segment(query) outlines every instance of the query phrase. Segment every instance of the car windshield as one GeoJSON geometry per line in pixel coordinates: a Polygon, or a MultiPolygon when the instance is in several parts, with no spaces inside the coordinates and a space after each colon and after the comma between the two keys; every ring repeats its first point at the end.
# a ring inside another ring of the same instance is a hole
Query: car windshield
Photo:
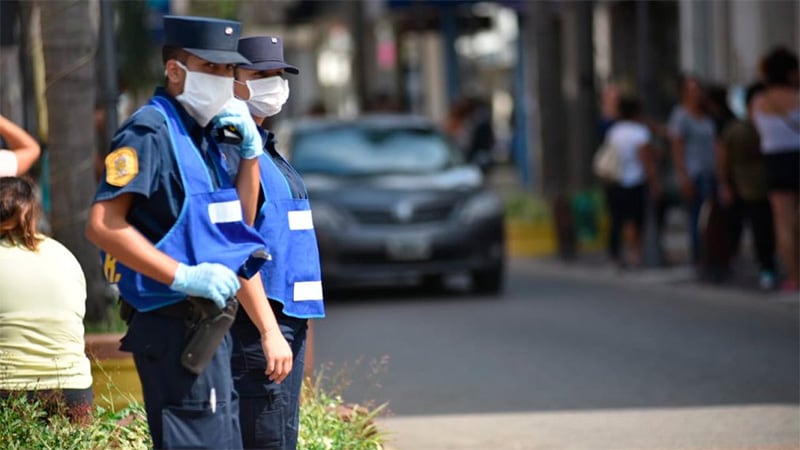
{"type": "Polygon", "coordinates": [[[366,176],[382,174],[411,174],[437,172],[456,164],[457,153],[453,152],[446,139],[434,129],[418,127],[371,127],[355,125],[340,125],[311,130],[305,130],[295,136],[291,157],[293,166],[302,173],[320,173],[339,176],[366,176]]]}

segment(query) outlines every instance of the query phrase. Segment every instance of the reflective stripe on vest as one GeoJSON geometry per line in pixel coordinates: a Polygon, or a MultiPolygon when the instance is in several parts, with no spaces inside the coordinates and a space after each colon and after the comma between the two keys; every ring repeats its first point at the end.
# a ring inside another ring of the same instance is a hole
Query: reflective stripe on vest
{"type": "Polygon", "coordinates": [[[268,151],[259,158],[260,177],[265,199],[254,224],[267,243],[272,259],[262,266],[261,273],[267,296],[283,304],[283,311],[286,315],[299,318],[317,318],[324,317],[323,293],[318,248],[308,199],[294,199],[285,176],[273,161],[268,151]]]}

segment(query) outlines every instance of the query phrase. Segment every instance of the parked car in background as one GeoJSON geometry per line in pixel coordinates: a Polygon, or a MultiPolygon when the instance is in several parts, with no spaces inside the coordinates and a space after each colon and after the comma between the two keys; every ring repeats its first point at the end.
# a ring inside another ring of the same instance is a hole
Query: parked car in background
{"type": "Polygon", "coordinates": [[[413,278],[428,283],[441,283],[444,276],[459,273],[469,274],[475,292],[497,293],[502,290],[504,278],[504,224],[502,203],[499,197],[485,186],[482,174],[476,166],[464,163],[461,155],[434,123],[425,118],[407,115],[378,115],[346,120],[310,118],[288,124],[279,134],[279,146],[296,170],[302,174],[308,188],[314,223],[319,243],[324,285],[329,288],[413,278]]]}

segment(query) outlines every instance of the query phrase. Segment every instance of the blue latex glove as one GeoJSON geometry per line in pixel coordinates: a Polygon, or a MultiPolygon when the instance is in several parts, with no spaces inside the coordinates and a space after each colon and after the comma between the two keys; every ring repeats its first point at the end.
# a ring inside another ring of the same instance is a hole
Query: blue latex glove
{"type": "Polygon", "coordinates": [[[220,264],[214,263],[202,263],[191,267],[180,262],[170,288],[188,295],[210,299],[221,309],[225,307],[227,299],[231,297],[238,291],[240,284],[236,274],[228,268],[220,264]]]}
{"type": "Polygon", "coordinates": [[[236,98],[232,98],[226,103],[221,112],[216,115],[212,120],[215,128],[230,126],[234,127],[242,137],[242,141],[238,152],[243,159],[253,159],[263,154],[263,143],[258,128],[255,123],[245,102],[236,98]]]}

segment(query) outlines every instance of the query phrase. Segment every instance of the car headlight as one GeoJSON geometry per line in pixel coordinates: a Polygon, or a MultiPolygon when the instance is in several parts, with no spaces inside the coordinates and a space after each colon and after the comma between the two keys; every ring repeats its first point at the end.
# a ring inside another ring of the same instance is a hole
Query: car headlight
{"type": "Polygon", "coordinates": [[[502,214],[502,203],[497,195],[490,191],[483,191],[473,196],[467,200],[459,212],[459,219],[464,222],[469,223],[502,214]]]}
{"type": "Polygon", "coordinates": [[[328,203],[317,202],[312,204],[312,215],[314,226],[315,228],[326,229],[340,229],[345,227],[348,221],[344,213],[341,212],[328,203]]]}

